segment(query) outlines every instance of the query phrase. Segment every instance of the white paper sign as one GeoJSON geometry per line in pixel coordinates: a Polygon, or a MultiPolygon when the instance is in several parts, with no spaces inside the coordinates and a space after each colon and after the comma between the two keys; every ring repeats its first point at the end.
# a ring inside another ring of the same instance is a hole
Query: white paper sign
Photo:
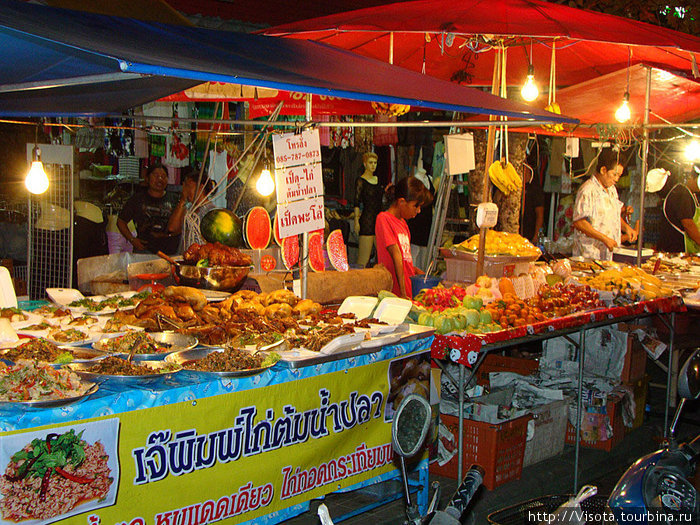
{"type": "Polygon", "coordinates": [[[321,156],[320,141],[318,129],[304,131],[298,134],[292,133],[287,133],[279,135],[273,135],[273,146],[275,162],[275,168],[281,168],[300,165],[317,162],[321,162],[321,156]]]}
{"type": "Polygon", "coordinates": [[[471,133],[459,134],[447,135],[445,138],[445,153],[448,175],[454,175],[466,173],[476,168],[474,149],[474,139],[471,133]]]}
{"type": "Polygon", "coordinates": [[[277,209],[277,218],[280,238],[284,238],[301,233],[324,229],[325,225],[324,218],[324,202],[322,197],[316,197],[310,199],[300,200],[287,203],[279,203],[277,209]]]}
{"type": "Polygon", "coordinates": [[[304,165],[275,170],[275,176],[277,196],[277,202],[282,203],[319,196],[323,195],[323,184],[321,162],[309,165],[304,165]]]}

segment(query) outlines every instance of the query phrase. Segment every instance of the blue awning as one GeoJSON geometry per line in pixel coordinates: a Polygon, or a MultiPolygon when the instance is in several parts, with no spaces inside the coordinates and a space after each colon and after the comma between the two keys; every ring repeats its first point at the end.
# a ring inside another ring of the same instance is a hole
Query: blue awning
{"type": "Polygon", "coordinates": [[[19,116],[101,115],[119,113],[205,81],[235,83],[377,102],[397,103],[434,109],[572,123],[577,121],[475,89],[440,80],[314,42],[170,25],[49,7],[12,0],[3,0],[0,6],[0,115],[19,116]]]}

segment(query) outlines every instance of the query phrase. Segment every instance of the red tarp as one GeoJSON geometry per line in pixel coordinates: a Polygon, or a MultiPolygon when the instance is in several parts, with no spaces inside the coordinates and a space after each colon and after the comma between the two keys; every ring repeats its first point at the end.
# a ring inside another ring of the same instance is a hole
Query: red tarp
{"type": "Polygon", "coordinates": [[[549,75],[552,38],[556,38],[557,86],[568,86],[625,68],[631,52],[631,64],[644,63],[663,69],[681,71],[687,76],[692,75],[693,57],[700,58],[700,38],[633,20],[536,0],[418,0],[358,10],[279,26],[264,30],[265,34],[286,36],[315,40],[385,61],[390,59],[390,33],[393,32],[393,64],[443,79],[463,78],[468,85],[491,85],[494,54],[490,47],[474,35],[488,35],[514,37],[508,42],[507,77],[509,85],[520,85],[525,78],[532,39],[535,71],[543,92],[549,75]]]}

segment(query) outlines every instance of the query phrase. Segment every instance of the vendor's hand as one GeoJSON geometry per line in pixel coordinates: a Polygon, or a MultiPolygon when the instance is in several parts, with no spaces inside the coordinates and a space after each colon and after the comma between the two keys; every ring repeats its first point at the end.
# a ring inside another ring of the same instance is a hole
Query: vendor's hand
{"type": "Polygon", "coordinates": [[[604,237],[606,238],[602,241],[608,249],[612,251],[614,248],[618,246],[618,243],[613,239],[609,237],[604,237]]]}
{"type": "Polygon", "coordinates": [[[638,236],[638,235],[637,231],[631,228],[630,228],[628,232],[627,233],[628,238],[628,242],[633,243],[637,240],[638,236]]]}
{"type": "Polygon", "coordinates": [[[143,241],[137,237],[133,237],[130,241],[135,250],[141,251],[145,251],[146,249],[147,241],[143,241]]]}

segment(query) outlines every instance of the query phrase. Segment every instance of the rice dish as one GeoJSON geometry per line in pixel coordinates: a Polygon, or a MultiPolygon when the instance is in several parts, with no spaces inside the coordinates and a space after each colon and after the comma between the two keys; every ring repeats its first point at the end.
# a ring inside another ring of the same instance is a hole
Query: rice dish
{"type": "Polygon", "coordinates": [[[106,497],[113,482],[108,465],[108,456],[100,440],[90,445],[72,430],[63,434],[50,434],[44,439],[35,439],[13,455],[0,480],[0,511],[4,520],[20,521],[34,519],[40,520],[55,517],[69,512],[82,503],[106,497]]]}

